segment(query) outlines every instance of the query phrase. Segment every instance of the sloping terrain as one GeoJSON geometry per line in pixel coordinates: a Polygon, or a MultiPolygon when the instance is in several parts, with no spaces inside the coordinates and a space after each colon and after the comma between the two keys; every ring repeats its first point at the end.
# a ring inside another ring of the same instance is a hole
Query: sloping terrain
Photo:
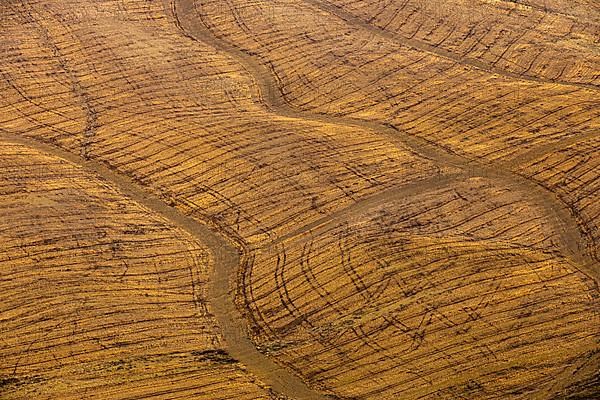
{"type": "Polygon", "coordinates": [[[593,1],[317,0],[30,0],[0,3],[0,169],[0,236],[0,353],[6,361],[0,368],[0,398],[26,398],[395,399],[515,398],[520,399],[594,398],[600,361],[598,143],[600,124],[599,8],[593,1]]]}
{"type": "Polygon", "coordinates": [[[555,150],[549,150],[531,155],[530,160],[522,160],[519,167],[528,175],[557,194],[561,200],[571,207],[573,213],[577,216],[579,224],[587,239],[587,251],[594,257],[596,261],[600,260],[600,181],[597,174],[600,169],[600,133],[588,139],[577,142],[555,150]]]}
{"type": "Polygon", "coordinates": [[[96,15],[93,7],[83,7],[90,15],[80,19],[75,15],[78,2],[54,4],[35,8],[29,3],[11,8],[12,18],[8,22],[9,40],[22,43],[11,47],[3,61],[5,99],[0,125],[6,131],[56,143],[74,152],[105,162],[148,186],[187,213],[195,213],[244,242],[255,242],[274,237],[288,226],[313,219],[385,187],[429,176],[440,171],[433,163],[367,130],[278,116],[252,100],[257,96],[252,77],[237,63],[208,44],[190,40],[179,31],[160,3],[131,2],[123,15],[102,16],[121,2],[96,2],[96,15]],[[146,8],[136,9],[142,3],[146,8]]]}
{"type": "MultiPolygon", "coordinates": [[[[599,128],[598,88],[569,84],[556,84],[552,80],[515,78],[512,73],[499,73],[469,62],[458,60],[414,47],[402,37],[390,36],[384,31],[369,29],[360,21],[347,20],[319,6],[329,2],[292,0],[256,1],[235,0],[226,2],[216,1],[195,1],[197,13],[212,34],[253,55],[277,77],[273,81],[279,88],[286,102],[299,109],[389,124],[398,130],[433,142],[437,145],[467,158],[482,158],[493,161],[512,159],[531,149],[567,138],[597,133],[599,128]]],[[[600,59],[591,65],[598,71],[600,59]]]]}
{"type": "Polygon", "coordinates": [[[348,214],[345,222],[333,221],[259,252],[248,262],[243,282],[243,303],[255,325],[254,338],[261,348],[282,360],[316,385],[331,388],[342,398],[491,398],[504,397],[528,399],[533,395],[548,398],[568,382],[572,372],[594,360],[600,323],[595,282],[578,271],[575,265],[552,251],[558,239],[545,219],[523,200],[486,190],[486,182],[465,182],[452,189],[434,190],[387,202],[359,215],[348,214]],[[517,213],[531,216],[528,221],[519,220],[517,213]]]}
{"type": "Polygon", "coordinates": [[[413,1],[397,0],[385,1],[365,0],[340,0],[320,1],[314,1],[347,18],[355,18],[398,38],[409,40],[413,44],[458,60],[473,63],[479,67],[493,70],[493,72],[513,74],[520,78],[569,83],[579,83],[598,88],[600,81],[600,75],[597,68],[600,58],[597,49],[598,26],[600,22],[600,7],[597,2],[586,0],[566,2],[559,0],[478,0],[469,2],[454,0],[413,1]]]}
{"type": "Polygon", "coordinates": [[[223,340],[207,299],[206,283],[209,278],[210,256],[206,247],[188,234],[122,194],[109,183],[62,159],[33,149],[25,145],[0,139],[0,239],[2,243],[0,291],[2,301],[0,305],[0,398],[5,399],[38,399],[45,398],[78,399],[84,397],[121,399],[183,396],[200,399],[232,398],[241,399],[270,399],[268,391],[225,352],[223,340]]]}

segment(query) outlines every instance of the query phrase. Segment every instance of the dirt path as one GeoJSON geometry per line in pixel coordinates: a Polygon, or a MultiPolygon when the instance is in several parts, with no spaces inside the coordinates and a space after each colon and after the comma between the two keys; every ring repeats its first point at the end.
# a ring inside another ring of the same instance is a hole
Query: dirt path
{"type": "Polygon", "coordinates": [[[510,160],[502,163],[502,168],[513,170],[531,163],[547,154],[566,148],[572,145],[592,139],[600,136],[600,133],[596,131],[592,131],[585,134],[580,134],[569,138],[563,139],[558,142],[553,142],[537,147],[510,160]]]}
{"type": "Polygon", "coordinates": [[[446,187],[453,183],[462,182],[471,176],[465,173],[454,173],[456,174],[438,175],[428,179],[416,181],[408,184],[382,191],[371,196],[365,198],[349,206],[310,223],[276,239],[261,249],[263,251],[275,248],[279,244],[288,240],[294,238],[312,230],[325,230],[329,227],[343,221],[350,221],[354,219],[359,218],[372,209],[386,204],[392,200],[405,197],[404,198],[420,194],[440,188],[446,187]]]}
{"type": "Polygon", "coordinates": [[[0,139],[9,142],[18,143],[66,160],[81,167],[115,185],[122,193],[158,214],[196,238],[209,249],[213,258],[214,267],[212,271],[208,294],[212,310],[222,331],[229,354],[244,364],[252,374],[271,387],[275,392],[291,396],[295,399],[304,400],[327,400],[332,398],[313,391],[302,381],[258,351],[245,332],[245,322],[234,304],[232,290],[235,284],[240,258],[239,251],[234,245],[205,225],[183,214],[175,208],[169,206],[153,194],[149,193],[130,178],[107,167],[100,162],[82,157],[54,146],[43,143],[36,140],[8,134],[0,131],[0,139]]]}
{"type": "MultiPolygon", "coordinates": [[[[253,78],[259,90],[255,101],[263,104],[271,112],[277,115],[296,119],[354,127],[372,131],[403,147],[409,146],[414,153],[436,162],[441,166],[450,166],[460,169],[470,176],[479,176],[495,180],[501,184],[527,194],[535,204],[539,205],[556,227],[561,239],[561,252],[575,263],[581,271],[593,279],[596,283],[600,283],[600,265],[580,248],[580,243],[585,243],[585,239],[570,209],[552,192],[530,179],[498,165],[488,165],[476,160],[466,158],[425,139],[413,136],[387,125],[344,117],[339,117],[297,110],[286,102],[271,72],[254,57],[224,40],[215,37],[202,21],[201,14],[195,9],[195,0],[172,0],[172,11],[179,27],[187,37],[210,45],[232,57],[245,68],[253,78]]],[[[296,234],[311,230],[311,226],[299,228],[296,234]]]]}
{"type": "MultiPolygon", "coordinates": [[[[598,280],[599,268],[579,247],[582,237],[577,224],[567,208],[553,194],[534,182],[510,171],[488,166],[452,153],[426,140],[411,136],[385,125],[294,110],[284,100],[269,70],[252,57],[222,40],[216,38],[206,29],[195,10],[193,0],[174,0],[173,11],[179,26],[185,36],[211,45],[234,58],[243,65],[255,81],[258,89],[257,100],[274,114],[305,120],[357,127],[385,136],[398,145],[411,147],[413,151],[442,165],[457,167],[465,173],[437,178],[383,192],[295,231],[287,236],[293,236],[316,227],[355,215],[392,198],[419,190],[419,185],[426,189],[430,186],[449,185],[466,176],[477,176],[488,177],[517,190],[525,191],[554,220],[562,239],[562,250],[576,262],[584,272],[598,280]]],[[[187,216],[166,204],[130,178],[107,167],[101,163],[38,141],[1,133],[0,137],[10,141],[17,142],[62,158],[80,166],[115,184],[122,192],[191,234],[207,246],[212,253],[214,264],[209,289],[210,305],[221,328],[230,355],[247,366],[248,370],[277,392],[292,398],[302,400],[308,399],[323,400],[331,398],[310,388],[300,379],[258,351],[246,333],[246,322],[235,306],[233,299],[240,259],[239,251],[236,246],[207,226],[187,216]]]]}

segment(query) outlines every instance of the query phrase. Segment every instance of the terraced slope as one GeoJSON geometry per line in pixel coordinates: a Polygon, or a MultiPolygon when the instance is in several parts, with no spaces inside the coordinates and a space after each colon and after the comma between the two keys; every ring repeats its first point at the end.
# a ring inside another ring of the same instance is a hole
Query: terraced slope
{"type": "Polygon", "coordinates": [[[7,399],[59,398],[64,399],[97,398],[123,399],[128,398],[271,399],[267,390],[224,350],[224,343],[207,299],[207,283],[212,261],[207,248],[184,231],[123,195],[109,183],[66,161],[23,145],[0,140],[0,242],[0,338],[0,398],[7,399]]]}

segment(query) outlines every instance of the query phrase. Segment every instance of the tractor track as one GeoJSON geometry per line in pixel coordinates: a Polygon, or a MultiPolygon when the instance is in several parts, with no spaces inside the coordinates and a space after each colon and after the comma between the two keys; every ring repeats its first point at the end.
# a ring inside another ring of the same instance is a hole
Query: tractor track
{"type": "MultiPolygon", "coordinates": [[[[581,249],[580,244],[585,239],[570,209],[552,192],[533,180],[500,166],[484,164],[478,160],[469,159],[424,139],[411,136],[389,125],[349,118],[313,113],[296,109],[286,102],[271,71],[252,55],[213,34],[206,26],[193,0],[171,0],[171,10],[176,24],[184,36],[211,46],[236,60],[249,74],[258,90],[254,100],[275,115],[291,118],[363,129],[385,137],[393,143],[410,149],[415,153],[427,159],[437,162],[439,166],[454,167],[462,172],[421,181],[425,187],[418,189],[420,182],[386,190],[364,199],[340,211],[303,226],[284,236],[264,245],[261,249],[267,251],[286,239],[299,236],[314,229],[321,229],[341,219],[349,218],[370,208],[401,195],[451,184],[467,177],[479,176],[489,178],[514,189],[528,193],[532,199],[554,223],[561,241],[560,251],[572,261],[580,271],[591,278],[597,286],[600,281],[600,267],[592,257],[581,249]]],[[[231,264],[223,268],[229,275],[229,289],[220,281],[213,282],[213,305],[216,311],[229,310],[235,318],[217,314],[225,333],[226,342],[232,346],[232,354],[248,365],[249,369],[280,393],[298,399],[325,399],[324,395],[312,389],[297,377],[260,353],[254,348],[248,350],[247,345],[253,346],[251,340],[246,336],[241,337],[247,350],[244,354],[239,353],[239,344],[234,343],[228,331],[240,333],[245,332],[247,323],[235,307],[234,299],[227,299],[228,294],[236,293],[235,280],[239,265],[235,265],[231,264]],[[255,362],[260,358],[264,364],[255,362]],[[282,376],[288,381],[281,381],[282,376]]],[[[474,67],[515,79],[549,83],[542,80],[488,69],[475,63],[467,62],[474,67]]],[[[307,0],[311,3],[322,3],[318,1],[307,0]]],[[[587,85],[575,85],[591,89],[587,85]]],[[[370,26],[369,30],[378,29],[370,26]]],[[[418,48],[424,51],[432,50],[418,48]]]]}
{"type": "Polygon", "coordinates": [[[151,193],[136,181],[92,158],[87,158],[39,140],[11,134],[0,130],[0,140],[7,142],[21,144],[67,161],[74,164],[114,185],[123,194],[161,216],[178,228],[182,229],[208,248],[211,254],[213,263],[208,294],[212,310],[221,329],[228,351],[232,357],[246,366],[252,373],[275,391],[299,399],[330,400],[334,398],[313,391],[298,378],[258,351],[245,332],[245,324],[232,299],[233,294],[231,293],[240,263],[240,252],[237,246],[212,228],[184,214],[175,208],[168,205],[156,195],[151,193]]]}
{"type": "Polygon", "coordinates": [[[456,62],[458,64],[465,65],[478,70],[516,80],[526,81],[543,84],[553,84],[565,86],[569,86],[592,90],[596,90],[600,89],[597,85],[593,84],[572,82],[556,79],[545,79],[534,76],[515,73],[499,68],[487,63],[474,58],[461,56],[444,49],[427,43],[421,40],[406,37],[401,35],[378,27],[360,19],[360,18],[325,0],[302,0],[304,3],[312,5],[339,18],[347,23],[364,29],[374,35],[382,37],[413,49],[435,55],[442,58],[456,62]]]}

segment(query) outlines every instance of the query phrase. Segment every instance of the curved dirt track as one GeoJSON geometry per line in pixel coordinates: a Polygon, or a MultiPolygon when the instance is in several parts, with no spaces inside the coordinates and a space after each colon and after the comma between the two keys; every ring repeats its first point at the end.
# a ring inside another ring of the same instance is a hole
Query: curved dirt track
{"type": "MultiPolygon", "coordinates": [[[[433,143],[405,134],[385,125],[298,111],[288,106],[278,89],[270,72],[254,58],[225,42],[212,36],[199,19],[192,0],[175,0],[172,4],[174,14],[183,33],[190,38],[210,44],[238,60],[254,78],[262,98],[257,99],[275,114],[305,120],[322,121],[335,124],[360,127],[384,135],[397,143],[410,146],[415,152],[443,164],[459,168],[463,172],[427,180],[381,192],[292,232],[279,240],[284,240],[320,226],[342,219],[349,218],[397,196],[410,194],[438,186],[450,184],[466,177],[475,176],[487,177],[529,194],[554,221],[561,238],[561,250],[567,255],[587,274],[598,283],[600,271],[596,262],[579,247],[583,235],[569,209],[551,192],[532,181],[509,170],[486,165],[446,151],[433,143]]],[[[251,372],[279,393],[297,399],[325,399],[330,398],[308,387],[303,381],[258,351],[246,334],[246,323],[234,304],[233,297],[240,260],[239,250],[234,244],[207,226],[172,208],[128,177],[104,166],[101,162],[90,160],[85,149],[80,156],[37,141],[0,133],[1,136],[11,141],[24,143],[32,147],[65,159],[77,164],[114,183],[122,192],[166,218],[196,237],[208,246],[214,258],[215,268],[212,272],[209,290],[210,300],[216,317],[223,332],[230,354],[245,364],[251,372]]],[[[85,135],[91,134],[95,122],[90,118],[85,135]]],[[[533,78],[515,76],[514,78],[537,81],[546,81],[533,78]]],[[[483,68],[468,60],[461,61],[476,68],[483,68]]]]}
{"type": "MultiPolygon", "coordinates": [[[[529,194],[534,202],[543,208],[545,212],[555,223],[561,238],[561,250],[579,266],[582,272],[591,277],[598,285],[600,281],[600,268],[592,257],[581,249],[579,244],[585,239],[569,208],[553,193],[537,183],[517,173],[498,165],[487,165],[479,161],[461,156],[424,139],[407,134],[387,125],[357,119],[320,114],[297,110],[288,104],[279,90],[274,78],[268,69],[253,57],[234,45],[213,35],[205,26],[194,0],[173,0],[172,5],[173,13],[179,27],[187,37],[209,44],[231,56],[244,66],[255,81],[260,93],[256,101],[264,104],[266,108],[276,114],[292,118],[356,127],[372,131],[385,136],[393,142],[407,146],[425,158],[437,161],[440,165],[458,168],[469,176],[479,176],[497,180],[503,184],[529,194]]],[[[295,234],[310,230],[312,225],[297,230],[295,234]]]]}
{"type": "Polygon", "coordinates": [[[317,393],[308,388],[301,380],[276,364],[256,349],[243,330],[245,325],[230,296],[230,279],[235,278],[240,258],[237,248],[225,239],[206,226],[170,207],[153,195],[140,188],[138,184],[128,177],[108,168],[101,163],[35,140],[19,137],[0,131],[0,138],[8,142],[19,143],[74,163],[112,183],[127,196],[157,213],[188,233],[202,241],[209,249],[214,259],[215,268],[211,273],[209,292],[212,308],[226,341],[228,350],[232,357],[244,363],[252,373],[271,387],[275,392],[293,396],[298,399],[328,399],[328,397],[317,393]]]}
{"type": "Polygon", "coordinates": [[[269,249],[281,243],[298,236],[305,232],[315,229],[322,229],[327,226],[334,224],[338,221],[347,221],[358,217],[365,212],[380,205],[384,205],[390,200],[404,196],[409,196],[427,192],[434,189],[446,186],[451,183],[467,179],[470,175],[463,173],[435,176],[435,177],[383,191],[377,194],[360,201],[336,212],[297,229],[285,235],[280,237],[268,244],[269,249]]]}

